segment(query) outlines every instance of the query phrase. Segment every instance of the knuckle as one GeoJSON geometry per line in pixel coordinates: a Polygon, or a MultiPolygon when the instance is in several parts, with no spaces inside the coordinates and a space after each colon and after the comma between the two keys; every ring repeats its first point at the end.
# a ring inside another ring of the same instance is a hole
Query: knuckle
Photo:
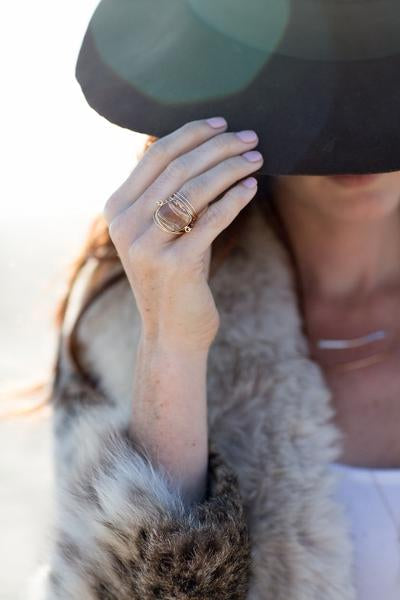
{"type": "Polygon", "coordinates": [[[107,200],[103,208],[103,216],[107,223],[110,224],[112,220],[115,210],[114,208],[116,195],[114,192],[107,200]]]}
{"type": "Polygon", "coordinates": [[[175,158],[169,163],[165,169],[164,173],[166,178],[175,180],[187,176],[189,170],[188,165],[188,159],[183,156],[178,157],[180,158],[175,158]]]}
{"type": "Polygon", "coordinates": [[[225,161],[226,163],[227,168],[233,172],[242,171],[244,167],[249,167],[250,163],[244,158],[240,155],[235,156],[231,157],[225,161]]]}
{"type": "Polygon", "coordinates": [[[165,139],[166,138],[158,138],[157,140],[151,143],[146,152],[147,155],[160,155],[164,153],[166,149],[166,145],[167,143],[165,139]]]}
{"type": "Polygon", "coordinates": [[[145,153],[142,158],[142,160],[149,160],[153,161],[165,160],[168,150],[168,140],[163,138],[159,138],[150,145],[145,153]]]}
{"type": "Polygon", "coordinates": [[[130,245],[127,252],[128,257],[130,262],[135,265],[146,266],[152,262],[152,256],[147,250],[145,246],[139,239],[135,239],[130,245]]]}
{"type": "Polygon", "coordinates": [[[189,180],[181,187],[180,191],[188,196],[189,200],[190,201],[199,196],[199,195],[204,189],[207,184],[207,178],[205,175],[201,175],[189,180]]]}
{"type": "Polygon", "coordinates": [[[124,211],[116,214],[112,219],[109,224],[108,229],[110,237],[114,243],[122,243],[126,237],[127,233],[127,221],[126,216],[124,211]]]}
{"type": "Polygon", "coordinates": [[[121,228],[122,221],[120,216],[116,215],[110,222],[108,227],[110,238],[114,241],[118,240],[121,236],[121,232],[122,226],[121,228]]]}
{"type": "Polygon", "coordinates": [[[181,131],[184,133],[197,133],[207,126],[206,121],[205,119],[198,119],[196,120],[188,121],[182,126],[181,131]]]}
{"type": "Polygon", "coordinates": [[[236,185],[229,193],[230,196],[229,203],[236,212],[239,212],[243,207],[243,202],[247,202],[249,193],[251,190],[251,188],[247,188],[242,185],[236,185]]]}
{"type": "Polygon", "coordinates": [[[214,204],[209,205],[208,209],[204,214],[204,220],[206,226],[210,225],[218,228],[224,224],[226,219],[226,216],[221,208],[220,204],[217,202],[212,203],[214,204]]]}
{"type": "Polygon", "coordinates": [[[226,132],[224,133],[220,133],[213,137],[211,142],[218,148],[216,149],[220,149],[222,150],[227,148],[228,147],[233,146],[234,138],[233,139],[233,134],[226,132]]]}

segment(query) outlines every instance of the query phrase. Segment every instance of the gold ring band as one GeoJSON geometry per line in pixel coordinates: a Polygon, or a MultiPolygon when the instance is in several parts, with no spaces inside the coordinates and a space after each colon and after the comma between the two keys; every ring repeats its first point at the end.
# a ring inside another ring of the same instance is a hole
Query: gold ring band
{"type": "Polygon", "coordinates": [[[172,194],[165,200],[161,200],[157,201],[157,207],[153,214],[153,220],[159,228],[169,233],[178,234],[189,232],[192,228],[194,223],[198,217],[196,212],[185,193],[178,191],[172,194]],[[179,221],[178,223],[168,219],[160,213],[160,208],[168,203],[169,212],[177,216],[179,221]]]}

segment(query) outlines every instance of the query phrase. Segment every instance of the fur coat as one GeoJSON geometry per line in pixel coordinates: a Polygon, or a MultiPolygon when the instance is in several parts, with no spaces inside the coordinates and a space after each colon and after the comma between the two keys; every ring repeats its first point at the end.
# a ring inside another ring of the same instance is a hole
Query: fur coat
{"type": "Polygon", "coordinates": [[[319,366],[310,358],[297,301],[293,273],[287,251],[256,203],[249,204],[249,217],[236,247],[209,281],[221,318],[220,329],[209,351],[207,377],[209,436],[209,461],[207,495],[202,504],[186,506],[164,470],[154,467],[144,449],[135,447],[128,433],[132,399],[132,373],[141,321],[126,277],[119,277],[80,315],[77,335],[80,360],[88,377],[75,368],[68,339],[84,300],[88,277],[84,269],[74,286],[60,340],[57,367],[52,390],[56,484],[56,515],[44,595],[45,600],[356,600],[352,577],[353,553],[349,521],[333,494],[338,475],[328,467],[341,453],[342,434],[331,420],[334,413],[330,392],[319,366]]]}

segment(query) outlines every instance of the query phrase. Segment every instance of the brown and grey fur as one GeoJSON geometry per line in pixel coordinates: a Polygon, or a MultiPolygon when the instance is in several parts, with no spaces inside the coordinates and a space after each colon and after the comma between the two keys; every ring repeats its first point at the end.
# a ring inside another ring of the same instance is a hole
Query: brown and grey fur
{"type": "Polygon", "coordinates": [[[163,470],[154,469],[143,448],[135,448],[127,433],[132,401],[131,380],[141,322],[127,279],[121,278],[96,300],[79,320],[79,354],[89,378],[76,371],[69,352],[68,337],[81,304],[86,272],[82,273],[70,303],[59,350],[58,368],[53,388],[57,518],[54,527],[54,541],[43,598],[47,600],[148,600],[152,599],[251,600],[355,600],[353,573],[353,552],[349,524],[343,509],[332,496],[337,475],[328,465],[340,456],[342,436],[331,420],[334,413],[329,390],[319,367],[309,356],[308,343],[303,331],[293,273],[287,252],[255,204],[249,206],[250,216],[239,243],[209,282],[221,316],[221,326],[209,354],[207,379],[210,452],[208,488],[204,503],[187,507],[163,470]]]}

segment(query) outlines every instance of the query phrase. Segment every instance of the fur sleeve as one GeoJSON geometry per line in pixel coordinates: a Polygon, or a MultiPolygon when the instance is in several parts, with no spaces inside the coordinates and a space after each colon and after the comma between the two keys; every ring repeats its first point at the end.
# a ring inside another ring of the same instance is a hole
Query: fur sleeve
{"type": "Polygon", "coordinates": [[[102,392],[85,383],[76,373],[64,373],[59,369],[57,385],[54,394],[54,439],[56,463],[56,521],[53,533],[53,543],[45,587],[45,600],[179,600],[194,599],[245,600],[248,588],[250,557],[250,544],[244,509],[236,475],[224,460],[213,442],[209,440],[209,459],[206,496],[203,502],[187,506],[161,466],[155,467],[144,449],[136,447],[129,434],[126,415],[102,392]]]}
{"type": "Polygon", "coordinates": [[[128,427],[131,416],[130,377],[139,329],[137,311],[128,285],[123,281],[111,286],[82,310],[82,301],[72,295],[58,347],[57,363],[52,393],[53,413],[53,445],[55,461],[55,516],[46,575],[40,593],[40,600],[215,600],[244,600],[247,596],[251,552],[246,517],[237,476],[217,449],[215,441],[209,439],[209,458],[206,496],[202,502],[186,505],[178,487],[174,485],[162,467],[154,465],[143,447],[138,448],[129,435],[128,427]],[[112,384],[107,385],[104,376],[112,368],[112,384]],[[75,346],[71,345],[73,327],[77,333],[75,346]],[[78,352],[81,360],[79,369],[74,358],[78,352]]]}
{"type": "Polygon", "coordinates": [[[226,465],[217,451],[210,446],[208,487],[205,501],[191,507],[185,507],[177,490],[171,487],[164,472],[154,469],[145,454],[134,447],[127,431],[114,429],[108,432],[96,456],[87,464],[82,465],[61,492],[59,501],[61,512],[48,584],[47,599],[112,600],[200,599],[239,600],[246,598],[250,557],[249,540],[235,474],[226,465]]]}

